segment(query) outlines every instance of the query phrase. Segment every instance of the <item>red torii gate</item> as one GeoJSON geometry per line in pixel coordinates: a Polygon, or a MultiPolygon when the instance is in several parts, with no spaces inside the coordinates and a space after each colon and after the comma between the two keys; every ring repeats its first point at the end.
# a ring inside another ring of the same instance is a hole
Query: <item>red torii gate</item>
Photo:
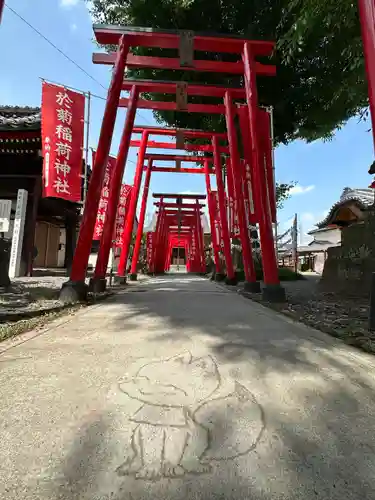
{"type": "MultiPolygon", "coordinates": [[[[193,162],[203,161],[205,167],[191,168],[185,168],[157,167],[152,165],[151,170],[158,172],[175,172],[182,173],[184,172],[205,174],[206,182],[207,194],[210,195],[210,184],[209,173],[217,173],[218,178],[221,168],[214,170],[208,167],[208,163],[212,159],[208,157],[196,156],[171,155],[151,153],[144,156],[150,161],[159,160],[176,162],[176,167],[178,162],[184,161],[193,162]]],[[[224,234],[224,249],[225,259],[227,266],[228,284],[236,284],[230,248],[230,242],[226,217],[225,195],[220,172],[220,178],[217,182],[220,188],[219,193],[219,200],[223,213],[223,220],[226,222],[223,224],[224,234]]],[[[142,199],[142,204],[135,248],[134,250],[130,277],[132,280],[136,279],[137,260],[138,260],[140,244],[142,236],[145,210],[146,210],[148,185],[149,177],[146,177],[145,188],[142,199]]],[[[218,280],[224,278],[220,264],[219,251],[214,228],[214,222],[211,203],[209,203],[210,222],[212,226],[212,237],[214,249],[215,265],[218,280]]],[[[191,134],[203,135],[200,131],[188,131],[191,134]]],[[[206,133],[205,135],[213,135],[206,133]]],[[[128,217],[132,217],[131,213],[128,217]]],[[[143,168],[148,169],[148,167],[143,168]]]]}
{"type": "MultiPolygon", "coordinates": [[[[254,41],[232,37],[224,37],[203,36],[189,32],[178,32],[147,30],[118,27],[98,26],[94,28],[98,43],[105,44],[118,45],[117,54],[94,54],[94,63],[115,64],[108,95],[93,172],[91,179],[69,282],[63,285],[60,298],[67,300],[75,300],[84,297],[86,293],[85,277],[105,165],[109,152],[118,105],[129,106],[115,170],[112,179],[110,190],[114,194],[113,203],[109,203],[106,216],[107,223],[103,232],[103,238],[106,232],[106,227],[112,226],[114,222],[120,184],[129,147],[136,109],[143,106],[143,102],[139,100],[139,89],[133,84],[128,103],[120,102],[123,75],[126,67],[147,67],[219,72],[244,75],[245,90],[249,120],[249,136],[252,146],[251,157],[247,158],[257,172],[259,188],[258,198],[265,282],[264,296],[271,301],[285,298],[285,292],[280,286],[274,249],[271,220],[267,197],[262,184],[262,166],[259,149],[259,139],[256,124],[258,116],[256,73],[270,75],[275,74],[275,67],[262,65],[254,59],[258,56],[270,56],[275,43],[254,41]],[[180,59],[140,56],[129,54],[129,46],[136,46],[180,49],[180,59]],[[198,51],[236,53],[243,59],[233,63],[204,60],[194,60],[194,50],[198,51]]],[[[239,172],[239,157],[237,139],[234,126],[234,117],[233,96],[230,89],[225,89],[224,109],[220,108],[220,112],[225,112],[227,124],[232,173],[239,172]]],[[[244,257],[248,254],[249,244],[243,236],[245,229],[240,190],[241,182],[234,173],[234,189],[238,202],[238,208],[244,257]]],[[[138,161],[144,156],[148,136],[148,132],[143,132],[138,161]]],[[[134,189],[129,212],[135,213],[137,189],[134,189]]],[[[220,106],[198,105],[207,107],[198,112],[215,112],[220,106]]],[[[213,145],[215,158],[219,155],[217,141],[214,136],[213,145]]],[[[194,112],[188,106],[176,104],[176,109],[194,112]]],[[[103,246],[110,246],[110,234],[103,239],[103,246]]],[[[128,230],[124,239],[128,246],[128,230]]],[[[140,176],[143,169],[137,169],[140,176]]]]}
{"type": "MultiPolygon", "coordinates": [[[[243,250],[244,268],[247,281],[245,284],[245,288],[250,291],[256,292],[260,291],[260,287],[256,280],[255,268],[253,263],[251,245],[246,224],[246,216],[244,203],[241,194],[241,183],[238,170],[239,164],[238,144],[234,127],[234,121],[233,110],[230,96],[227,89],[221,87],[216,89],[216,95],[221,95],[225,92],[225,104],[226,118],[229,135],[232,140],[232,148],[231,152],[234,162],[230,162],[229,174],[232,179],[232,183],[237,201],[237,207],[239,219],[240,236],[243,250]],[[235,171],[230,172],[230,169],[237,170],[237,175],[235,171]]],[[[265,247],[264,256],[266,261],[265,267],[269,268],[265,274],[265,280],[266,284],[276,280],[278,282],[276,257],[273,253],[273,243],[272,224],[268,221],[270,227],[268,231],[263,228],[263,247],[265,247]]],[[[270,195],[273,191],[273,179],[262,193],[257,193],[257,203],[259,209],[262,197],[266,197],[263,206],[266,210],[271,208],[272,220],[276,220],[276,202],[270,203],[270,195]]],[[[163,82],[155,83],[156,89],[167,91],[169,86],[160,87],[163,82]]],[[[198,86],[193,86],[196,93],[204,94],[205,90],[198,86]]],[[[266,113],[259,110],[259,121],[263,123],[264,130],[264,114],[266,113]]],[[[262,182],[269,182],[267,176],[258,175],[262,182]]],[[[229,279],[228,283],[235,284],[234,272],[232,270],[233,276],[229,279]]],[[[145,89],[149,91],[154,83],[148,82],[145,89]]],[[[265,130],[267,137],[270,137],[270,132],[267,127],[265,130]]],[[[243,110],[239,106],[238,113],[242,115],[244,114],[243,110]]],[[[230,250],[226,249],[225,255],[230,255],[230,250]]],[[[271,285],[272,295],[276,288],[271,285]]],[[[271,156],[271,150],[268,150],[268,156],[271,156]]],[[[268,158],[268,163],[272,162],[272,158],[268,158]]],[[[267,224],[266,219],[260,223],[267,224]]],[[[237,92],[237,95],[242,96],[241,92],[237,92]]],[[[190,173],[197,173],[193,169],[190,173]]],[[[230,270],[233,265],[228,265],[230,270]]],[[[251,160],[249,156],[248,160],[249,164],[251,160]]],[[[222,108],[217,112],[222,112],[222,108]]],[[[232,258],[227,256],[227,260],[232,258]]],[[[176,82],[175,87],[179,86],[176,82]]],[[[222,227],[226,227],[225,223],[222,227]]]]}
{"type": "MultiPolygon", "coordinates": [[[[130,279],[136,279],[137,262],[142,239],[143,229],[151,172],[169,172],[206,174],[207,193],[210,189],[209,173],[216,173],[218,188],[220,212],[223,219],[224,245],[224,251],[228,277],[227,283],[236,284],[230,248],[230,243],[228,231],[224,189],[222,179],[221,162],[215,170],[211,169],[205,163],[205,167],[185,168],[157,167],[153,165],[153,160],[160,160],[178,162],[184,161],[189,162],[205,162],[212,161],[210,157],[175,155],[162,155],[154,153],[146,154],[142,147],[142,152],[148,160],[148,166],[142,168],[147,171],[137,234],[132,261],[130,279]]],[[[120,282],[126,281],[125,265],[129,254],[132,223],[135,213],[141,181],[141,171],[142,159],[139,158],[135,175],[133,195],[132,201],[136,200],[135,205],[131,205],[132,210],[129,210],[127,217],[127,237],[124,241],[123,250],[121,254],[118,272],[120,282]]],[[[191,137],[198,137],[202,139],[225,139],[225,134],[185,129],[164,129],[156,127],[135,127],[132,133],[142,133],[142,138],[145,131],[150,134],[175,135],[177,139],[182,136],[191,137]]],[[[99,286],[105,283],[105,275],[103,270],[107,267],[108,256],[105,266],[101,265],[101,255],[100,250],[94,275],[94,279],[99,280],[99,286]],[[97,268],[101,274],[97,276],[97,268]]],[[[224,277],[221,271],[218,247],[213,232],[213,239],[217,280],[224,277]]],[[[228,148],[219,148],[224,151],[228,148]]],[[[211,220],[211,208],[209,207],[211,220]]]]}
{"type": "MultiPolygon", "coordinates": [[[[126,281],[126,266],[129,253],[132,234],[133,223],[142,179],[142,168],[147,170],[146,175],[144,191],[137,235],[134,251],[134,255],[138,255],[142,239],[142,233],[145,217],[148,192],[152,171],[159,171],[159,167],[153,167],[151,155],[149,156],[148,167],[142,167],[148,144],[148,137],[152,134],[175,135],[178,140],[182,136],[190,137],[209,138],[217,134],[218,139],[223,139],[227,136],[221,133],[218,134],[186,129],[161,129],[157,127],[142,127],[138,126],[133,129],[132,133],[140,133],[144,142],[140,149],[134,181],[134,187],[132,195],[124,234],[123,243],[118,272],[117,280],[121,283],[126,281]]],[[[106,221],[100,245],[96,264],[94,272],[94,277],[89,281],[92,289],[99,292],[104,290],[106,285],[106,280],[105,278],[111,245],[110,228],[114,225],[117,203],[117,191],[115,183],[116,175],[111,178],[109,205],[106,216],[106,221]]],[[[123,153],[127,145],[122,139],[116,164],[116,169],[124,158],[123,153]]],[[[180,172],[185,173],[202,173],[202,169],[181,169],[180,172]]],[[[136,269],[136,263],[133,263],[131,268],[136,269]]],[[[125,126],[124,133],[127,131],[125,126]]],[[[134,270],[131,274],[135,274],[134,270]]]]}
{"type": "Polygon", "coordinates": [[[195,258],[191,260],[188,255],[188,271],[203,273],[205,270],[205,263],[203,229],[201,222],[202,210],[201,212],[202,204],[198,201],[205,199],[206,195],[162,194],[154,194],[153,197],[161,200],[154,204],[159,208],[154,241],[153,255],[151,259],[151,269],[156,273],[165,272],[169,266],[172,247],[171,240],[171,234],[179,236],[182,234],[189,235],[187,249],[191,247],[191,255],[195,258]],[[182,203],[184,198],[191,200],[195,200],[195,204],[182,203]],[[163,199],[170,199],[175,198],[177,203],[166,203],[163,199]],[[178,232],[174,231],[177,226],[178,232]],[[185,230],[190,228],[190,232],[185,230]]]}

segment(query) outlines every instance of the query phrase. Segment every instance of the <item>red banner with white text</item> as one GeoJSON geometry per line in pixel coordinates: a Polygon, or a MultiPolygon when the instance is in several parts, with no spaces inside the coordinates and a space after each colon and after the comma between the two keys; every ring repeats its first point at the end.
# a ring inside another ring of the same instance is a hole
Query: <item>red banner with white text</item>
{"type": "Polygon", "coordinates": [[[153,247],[154,233],[152,232],[147,232],[146,237],[146,243],[147,261],[147,265],[149,270],[151,269],[152,263],[153,251],[153,247]]]}
{"type": "MultiPolygon", "coordinates": [[[[107,163],[99,202],[98,209],[94,231],[93,240],[100,240],[102,235],[105,221],[106,212],[108,204],[109,198],[109,187],[112,173],[114,169],[116,162],[116,158],[109,156],[107,163]]],[[[95,163],[95,152],[93,152],[93,157],[92,162],[94,166],[95,163]]]]}
{"type": "Polygon", "coordinates": [[[253,192],[253,181],[251,168],[249,164],[245,160],[241,160],[241,171],[243,179],[243,194],[244,198],[245,212],[247,227],[256,223],[257,222],[257,218],[255,210],[255,206],[253,192]]]}
{"type": "Polygon", "coordinates": [[[78,203],[81,199],[82,177],[83,164],[82,155],[84,135],[84,120],[85,98],[83,94],[71,91],[63,87],[43,82],[42,91],[42,143],[44,160],[43,165],[43,197],[50,197],[61,198],[78,203]]]}
{"type": "Polygon", "coordinates": [[[227,203],[228,209],[228,217],[229,233],[231,238],[239,238],[240,235],[237,208],[237,202],[235,194],[233,179],[232,165],[228,163],[230,162],[229,157],[227,160],[227,173],[228,195],[227,203]]]}
{"type": "Polygon", "coordinates": [[[217,191],[211,191],[209,194],[209,200],[211,197],[211,202],[213,210],[214,219],[214,223],[215,227],[214,228],[216,235],[216,240],[218,244],[219,248],[219,250],[223,251],[224,243],[222,227],[220,216],[219,204],[218,195],[217,191]]]}
{"type": "Polygon", "coordinates": [[[121,188],[116,221],[115,234],[114,238],[116,247],[122,247],[123,241],[123,234],[125,226],[126,220],[126,216],[128,212],[133,186],[122,184],[121,188]]]}

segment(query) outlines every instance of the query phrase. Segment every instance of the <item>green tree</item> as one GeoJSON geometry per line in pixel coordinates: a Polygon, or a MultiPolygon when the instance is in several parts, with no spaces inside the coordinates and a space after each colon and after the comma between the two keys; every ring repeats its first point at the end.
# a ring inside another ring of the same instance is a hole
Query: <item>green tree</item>
{"type": "MultiPolygon", "coordinates": [[[[93,15],[96,21],[113,24],[143,26],[168,29],[173,28],[234,34],[252,38],[277,40],[277,49],[273,57],[273,63],[277,65],[277,78],[258,78],[260,104],[273,105],[274,109],[276,143],[285,142],[298,138],[309,141],[321,138],[329,138],[334,130],[342,125],[351,117],[362,112],[368,104],[358,15],[356,1],[340,0],[122,0],[93,0],[93,15]]],[[[224,130],[224,117],[169,112],[157,112],[155,118],[175,126],[224,130]]],[[[144,78],[173,79],[187,79],[205,83],[240,84],[238,77],[178,71],[168,71],[149,69],[135,72],[137,76],[144,78]]],[[[168,96],[159,96],[153,98],[167,100],[168,96]]],[[[203,97],[200,102],[208,102],[203,97]]],[[[232,57],[227,55],[222,60],[232,57]]]]}
{"type": "Polygon", "coordinates": [[[294,185],[295,187],[295,183],[277,183],[276,186],[276,197],[278,210],[282,208],[284,203],[290,196],[290,190],[294,185]]]}
{"type": "MultiPolygon", "coordinates": [[[[368,103],[358,16],[356,3],[340,0],[223,0],[93,0],[93,15],[96,21],[111,24],[145,26],[162,29],[191,29],[198,31],[235,34],[255,39],[269,39],[277,41],[277,48],[271,60],[277,67],[277,77],[258,78],[259,104],[272,105],[274,110],[275,143],[286,143],[295,139],[310,141],[321,138],[330,138],[335,129],[342,126],[349,118],[360,113],[364,117],[368,103]]],[[[235,85],[242,84],[239,77],[207,73],[146,69],[131,72],[131,76],[149,79],[194,81],[198,83],[235,85]]],[[[226,126],[222,115],[205,115],[174,112],[153,112],[157,121],[173,126],[224,131],[226,126]]],[[[292,184],[277,184],[277,200],[280,208],[289,195],[292,184]]],[[[159,100],[171,100],[174,96],[153,94],[143,97],[159,100]]],[[[219,102],[212,98],[194,97],[193,102],[219,102]]],[[[138,53],[161,54],[157,49],[137,49],[138,53]]],[[[222,60],[232,60],[230,55],[221,55],[222,60]]],[[[208,56],[200,53],[200,58],[208,56]]]]}

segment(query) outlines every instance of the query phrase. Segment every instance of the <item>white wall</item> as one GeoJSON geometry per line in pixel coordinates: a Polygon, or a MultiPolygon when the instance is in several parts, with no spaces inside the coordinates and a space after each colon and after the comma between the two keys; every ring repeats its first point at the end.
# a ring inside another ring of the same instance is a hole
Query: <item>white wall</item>
{"type": "Polygon", "coordinates": [[[66,246],[66,229],[64,228],[60,228],[60,241],[59,239],[60,248],[58,252],[57,262],[57,266],[60,268],[64,267],[65,260],[66,246]]]}
{"type": "Polygon", "coordinates": [[[337,245],[341,243],[341,230],[338,228],[333,228],[331,229],[325,229],[321,231],[317,232],[312,235],[315,241],[327,241],[333,244],[333,245],[337,245]]]}

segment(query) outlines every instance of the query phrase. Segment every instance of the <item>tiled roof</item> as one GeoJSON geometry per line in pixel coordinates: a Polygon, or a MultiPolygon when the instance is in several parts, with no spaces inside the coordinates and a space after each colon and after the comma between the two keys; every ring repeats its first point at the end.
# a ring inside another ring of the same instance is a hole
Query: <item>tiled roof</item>
{"type": "Polygon", "coordinates": [[[38,130],[41,126],[41,112],[40,108],[34,107],[0,106],[0,131],[31,130],[38,130]]]}
{"type": "Polygon", "coordinates": [[[354,202],[363,210],[365,210],[374,204],[374,190],[365,188],[354,189],[347,187],[345,187],[340,197],[340,200],[333,205],[325,219],[318,223],[316,227],[321,228],[327,225],[334,214],[341,206],[348,202],[354,202]]]}

